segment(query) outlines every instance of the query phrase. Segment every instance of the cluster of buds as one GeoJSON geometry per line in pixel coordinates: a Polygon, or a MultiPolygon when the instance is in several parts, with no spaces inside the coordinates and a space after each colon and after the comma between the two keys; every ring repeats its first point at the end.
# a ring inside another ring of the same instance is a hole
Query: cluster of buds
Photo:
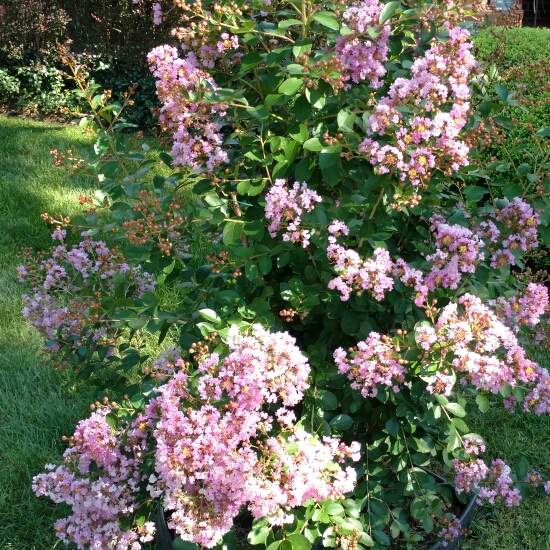
{"type": "Polygon", "coordinates": [[[282,309],[279,313],[279,315],[283,321],[287,322],[291,322],[293,321],[295,316],[299,316],[300,319],[303,320],[307,317],[308,313],[306,312],[299,313],[299,312],[291,308],[287,309],[282,309]]]}
{"type": "Polygon", "coordinates": [[[199,361],[210,353],[210,349],[213,344],[218,337],[218,333],[214,332],[204,338],[202,342],[196,342],[192,343],[189,350],[189,354],[193,355],[195,360],[199,361]]]}
{"type": "Polygon", "coordinates": [[[151,242],[156,242],[163,253],[169,256],[175,244],[181,235],[181,227],[184,222],[183,216],[178,212],[183,206],[176,198],[169,204],[167,208],[163,208],[160,199],[155,196],[153,192],[143,190],[138,193],[139,202],[133,205],[133,210],[139,217],[135,219],[125,221],[122,225],[125,237],[132,245],[142,245],[151,242]]]}
{"type": "Polygon", "coordinates": [[[229,261],[229,251],[222,251],[217,254],[215,253],[210,253],[206,256],[206,260],[208,261],[213,273],[217,274],[221,273],[224,268],[228,267],[234,269],[233,263],[229,261]]]}
{"type": "Polygon", "coordinates": [[[339,142],[344,138],[344,134],[341,132],[338,133],[336,137],[332,137],[328,132],[325,132],[322,137],[323,137],[323,141],[327,144],[325,145],[331,146],[338,145],[339,142]]]}
{"type": "MultiPolygon", "coordinates": [[[[328,83],[333,89],[334,94],[336,94],[345,87],[346,79],[344,75],[346,70],[344,63],[339,57],[333,56],[327,60],[317,61],[309,68],[304,68],[304,71],[308,71],[316,77],[328,83]]],[[[317,89],[318,85],[308,76],[304,78],[305,85],[309,88],[317,89]]]]}
{"type": "MultiPolygon", "coordinates": [[[[120,405],[114,401],[110,402],[107,396],[104,396],[101,402],[100,401],[96,401],[90,404],[90,410],[99,410],[103,409],[108,408],[115,410],[120,409],[120,405]]],[[[69,437],[69,445],[73,446],[79,442],[73,437],[69,437]]],[[[65,442],[67,439],[64,435],[62,439],[65,442]]],[[[127,396],[124,398],[127,399],[127,396]]]]}

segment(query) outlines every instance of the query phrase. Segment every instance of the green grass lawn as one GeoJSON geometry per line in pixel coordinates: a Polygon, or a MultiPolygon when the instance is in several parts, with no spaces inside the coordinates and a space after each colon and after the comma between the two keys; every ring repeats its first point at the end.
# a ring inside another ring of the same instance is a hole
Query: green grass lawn
{"type": "Polygon", "coordinates": [[[38,217],[43,212],[72,214],[78,212],[78,194],[85,189],[86,183],[77,179],[72,180],[61,170],[53,167],[49,150],[56,149],[62,151],[72,147],[82,152],[90,149],[91,139],[76,128],[4,118],[0,119],[0,405],[0,549],[5,550],[46,550],[63,546],[53,534],[52,523],[63,514],[63,510],[55,507],[48,500],[35,498],[30,488],[32,476],[40,472],[46,463],[58,461],[63,448],[61,435],[71,435],[76,421],[85,414],[93,395],[87,387],[72,384],[69,374],[56,371],[43,362],[42,343],[35,330],[30,328],[21,314],[20,295],[23,289],[16,279],[17,250],[24,245],[46,250],[51,244],[51,228],[38,217]]]}
{"type": "MultiPolygon", "coordinates": [[[[36,499],[30,488],[32,476],[42,471],[44,464],[59,461],[63,448],[61,435],[71,435],[75,423],[86,414],[90,401],[95,400],[94,392],[83,384],[76,384],[68,372],[54,371],[44,360],[39,337],[22,317],[20,295],[24,288],[16,281],[17,251],[22,245],[44,250],[50,246],[52,229],[38,217],[42,213],[70,215],[79,211],[78,195],[87,189],[87,182],[77,178],[69,179],[63,170],[53,167],[49,150],[63,151],[71,147],[83,154],[91,148],[92,139],[77,128],[0,118],[0,438],[0,550],[47,550],[64,548],[54,535],[53,522],[68,511],[46,499],[36,499]]],[[[547,500],[535,498],[516,509],[484,508],[479,511],[472,527],[474,533],[460,548],[471,550],[550,550],[550,505],[547,500]]],[[[481,433],[488,442],[488,457],[495,458],[501,456],[511,463],[524,456],[540,471],[549,473],[550,417],[513,416],[495,405],[487,414],[468,421],[471,430],[481,433]]],[[[536,359],[549,366],[550,361],[542,354],[536,359]]],[[[208,251],[196,249],[201,255],[208,251]]],[[[168,296],[166,302],[177,298],[168,296]]],[[[197,241],[194,246],[205,246],[197,241]]]]}

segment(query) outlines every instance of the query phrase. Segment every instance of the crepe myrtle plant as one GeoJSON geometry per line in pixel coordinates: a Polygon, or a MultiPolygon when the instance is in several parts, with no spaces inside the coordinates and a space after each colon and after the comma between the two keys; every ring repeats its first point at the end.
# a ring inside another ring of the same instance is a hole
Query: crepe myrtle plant
{"type": "MultiPolygon", "coordinates": [[[[457,498],[515,506],[531,492],[550,494],[550,483],[521,460],[511,467],[501,460],[484,461],[485,441],[467,427],[468,412],[502,405],[515,414],[546,414],[550,408],[550,375],[526,354],[544,336],[549,297],[543,281],[521,271],[541,239],[548,243],[549,202],[544,127],[530,164],[518,168],[517,186],[492,185],[491,169],[475,159],[494,123],[486,117],[515,100],[485,76],[471,53],[470,33],[457,6],[443,3],[361,1],[348,6],[324,1],[196,2],[176,1],[182,23],[172,34],[181,44],[155,48],[148,57],[160,100],[161,149],[123,133],[115,112],[97,101],[98,137],[96,162],[74,168],[99,172],[94,209],[73,222],[90,237],[102,232],[117,240],[128,264],[155,276],[158,287],[175,285],[186,292],[178,311],[162,311],[152,291],[137,299],[118,293],[106,306],[114,326],[159,333],[159,341],[175,337],[174,346],[135,373],[132,387],[120,381],[77,428],[61,464],[34,478],[35,492],[72,506],[72,515],[55,525],[59,537],[82,548],[138,549],[154,536],[150,505],[160,498],[175,538],[174,546],[262,547],[301,550],[311,547],[412,547],[426,537],[439,537],[444,545],[460,534],[460,523],[446,510],[454,495],[422,468],[436,467],[454,481],[457,498]],[[208,266],[194,267],[188,245],[196,233],[219,237],[224,249],[210,253],[208,266]],[[159,161],[175,170],[170,175],[155,169],[159,161]]],[[[124,345],[104,360],[127,367],[142,363],[137,351],[124,345]]],[[[77,354],[71,358],[76,369],[87,359],[77,354]]]]}

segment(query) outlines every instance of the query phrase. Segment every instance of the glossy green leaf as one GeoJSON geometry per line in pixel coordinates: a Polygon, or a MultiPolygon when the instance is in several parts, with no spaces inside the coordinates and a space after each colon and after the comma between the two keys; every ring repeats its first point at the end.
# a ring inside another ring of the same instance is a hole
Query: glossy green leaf
{"type": "Polygon", "coordinates": [[[379,24],[383,25],[387,21],[392,17],[400,5],[400,2],[393,1],[384,5],[384,6],[379,16],[379,24]]]}
{"type": "Polygon", "coordinates": [[[317,398],[322,408],[329,411],[336,409],[338,405],[337,397],[331,392],[327,390],[317,390],[317,398]]]}
{"type": "Polygon", "coordinates": [[[480,412],[484,413],[488,411],[490,407],[490,403],[488,399],[485,395],[479,394],[476,398],[476,404],[477,404],[480,411],[480,412]]]}
{"type": "Polygon", "coordinates": [[[454,415],[462,418],[466,415],[466,411],[465,410],[460,404],[456,403],[449,403],[445,405],[444,404],[445,409],[449,411],[454,414],[454,415]]]}
{"type": "Polygon", "coordinates": [[[182,540],[180,537],[177,537],[173,540],[172,544],[173,550],[197,550],[199,549],[199,545],[195,543],[190,543],[192,542],[182,540]]]}
{"type": "Polygon", "coordinates": [[[353,421],[349,415],[341,414],[334,417],[329,423],[332,428],[337,430],[342,431],[349,429],[353,425],[353,421]]]}
{"type": "Polygon", "coordinates": [[[304,83],[303,79],[293,77],[286,80],[279,86],[278,91],[283,94],[289,96],[293,95],[302,87],[304,83]]]}
{"type": "Polygon", "coordinates": [[[335,31],[339,30],[340,26],[339,22],[334,13],[326,11],[319,11],[314,13],[311,17],[311,19],[315,20],[324,26],[330,29],[335,31]]]}
{"type": "Polygon", "coordinates": [[[293,550],[310,550],[311,544],[309,540],[302,534],[295,533],[287,536],[286,539],[291,542],[293,550]]]}
{"type": "Polygon", "coordinates": [[[240,241],[241,236],[243,229],[243,224],[235,222],[227,222],[223,230],[222,237],[223,242],[226,246],[230,246],[240,241]]]}
{"type": "Polygon", "coordinates": [[[518,479],[519,480],[523,480],[526,478],[528,470],[529,470],[529,465],[527,461],[527,460],[523,457],[518,460],[514,466],[514,471],[518,479]]]}
{"type": "Polygon", "coordinates": [[[214,310],[204,308],[206,309],[201,309],[198,311],[201,316],[205,319],[210,322],[216,323],[220,323],[221,322],[221,318],[219,316],[214,310]]]}

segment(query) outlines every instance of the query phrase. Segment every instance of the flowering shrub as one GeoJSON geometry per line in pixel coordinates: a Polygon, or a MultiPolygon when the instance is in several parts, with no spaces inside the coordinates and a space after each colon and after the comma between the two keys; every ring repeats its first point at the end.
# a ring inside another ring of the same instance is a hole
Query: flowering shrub
{"type": "MultiPolygon", "coordinates": [[[[549,409],[548,372],[529,359],[526,352],[548,308],[547,288],[519,273],[540,239],[547,241],[550,217],[544,160],[518,170],[518,184],[510,187],[493,186],[486,167],[471,164],[470,153],[491,131],[486,116],[505,104],[483,98],[481,69],[475,61],[460,10],[449,4],[363,1],[347,7],[326,2],[266,2],[220,4],[208,1],[182,4],[182,26],[174,30],[183,47],[161,46],[149,54],[172,152],[158,151],[159,160],[176,171],[155,174],[150,142],[126,136],[100,96],[96,103],[98,160],[90,166],[72,161],[76,171],[100,171],[96,207],[74,222],[92,236],[102,230],[120,239],[128,264],[156,274],[158,286],[174,284],[187,292],[178,311],[160,311],[155,300],[125,300],[117,322],[159,333],[159,341],[177,334],[178,343],[142,370],[143,376],[134,386],[110,389],[114,404],[81,423],[62,467],[34,479],[37,492],[72,505],[74,516],[59,524],[60,536],[84,548],[137,548],[150,538],[154,527],[147,522],[152,499],[161,498],[178,542],[236,547],[235,530],[245,527],[250,545],[299,550],[315,545],[348,548],[404,546],[421,538],[419,532],[440,534],[444,544],[461,530],[444,505],[450,492],[420,467],[434,463],[456,480],[459,498],[475,490],[480,500],[516,505],[531,489],[546,495],[550,486],[522,460],[512,468],[499,460],[487,466],[482,457],[484,442],[464,420],[476,405],[484,413],[492,403],[541,415],[549,409]],[[226,249],[209,255],[210,266],[194,267],[187,246],[194,231],[218,236],[226,249]],[[106,492],[122,496],[98,513],[76,488],[99,480],[107,484],[106,492]],[[182,189],[188,185],[198,198],[188,202],[182,189]],[[112,213],[106,222],[99,209],[112,213]]],[[[128,354],[121,367],[140,362],[138,352],[128,354]]],[[[77,354],[69,359],[76,368],[84,359],[77,354]]]]}
{"type": "MultiPolygon", "coordinates": [[[[125,299],[142,298],[145,293],[154,291],[155,282],[150,274],[142,272],[140,266],[131,268],[124,260],[120,251],[109,249],[104,242],[94,240],[88,237],[69,250],[64,244],[53,247],[48,253],[43,253],[34,258],[29,250],[22,253],[27,262],[18,268],[18,279],[33,285],[33,295],[23,295],[23,316],[29,319],[30,324],[38,329],[48,342],[47,347],[48,351],[58,351],[63,345],[65,353],[73,353],[76,348],[83,347],[92,350],[107,344],[111,344],[116,333],[116,329],[111,321],[114,311],[105,310],[106,301],[116,293],[125,299]]],[[[53,240],[63,241],[67,232],[58,226],[52,235],[53,240]]]]}
{"type": "MultiPolygon", "coordinates": [[[[295,414],[289,409],[301,401],[309,372],[307,360],[286,333],[270,333],[258,325],[252,326],[249,335],[240,335],[235,324],[227,334],[228,355],[223,358],[202,348],[195,380],[191,380],[185,365],[178,365],[169,381],[158,389],[142,413],[120,425],[117,414],[106,406],[79,423],[65,456],[65,466],[48,466],[50,472],[34,477],[35,492],[72,506],[73,516],[56,524],[57,533],[63,540],[75,542],[78,547],[123,548],[150,540],[155,527],[145,519],[138,493],[145,499],[164,495],[164,508],[171,513],[169,525],[182,538],[211,548],[232,528],[234,519],[245,504],[255,518],[269,517],[270,525],[283,525],[294,521],[287,511],[307,503],[341,498],[355,487],[356,470],[339,466],[347,458],[359,460],[359,444],[345,445],[330,437],[318,438],[297,427],[295,414]],[[137,511],[142,520],[137,531],[122,528],[118,520],[130,517],[137,511]],[[261,410],[266,403],[281,403],[274,415],[261,410]],[[155,471],[147,477],[148,455],[154,453],[155,471]]],[[[118,414],[129,411],[117,406],[118,414]]]]}

